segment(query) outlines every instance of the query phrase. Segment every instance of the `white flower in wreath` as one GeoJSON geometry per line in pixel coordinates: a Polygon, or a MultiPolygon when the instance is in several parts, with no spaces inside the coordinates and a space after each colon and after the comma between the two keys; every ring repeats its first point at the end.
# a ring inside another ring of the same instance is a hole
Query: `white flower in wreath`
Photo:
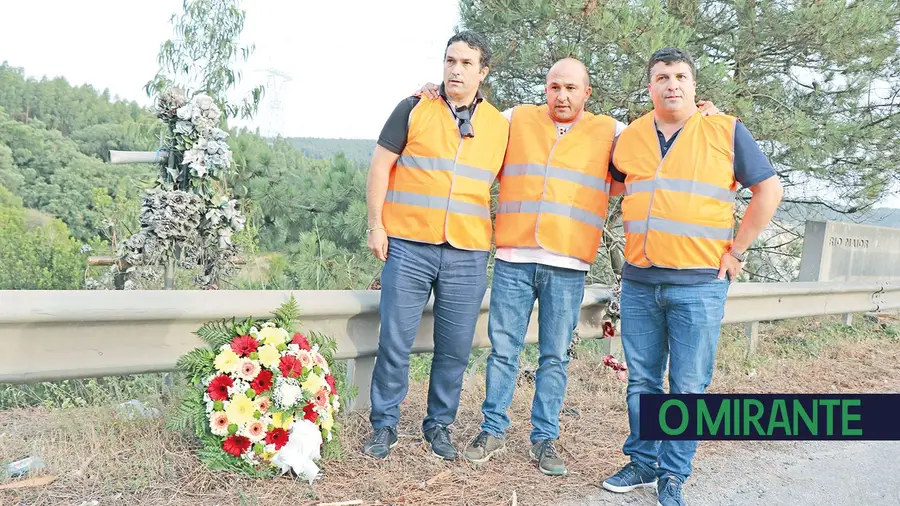
{"type": "Polygon", "coordinates": [[[232,230],[229,228],[224,228],[219,230],[219,247],[222,249],[227,249],[232,243],[232,230]]]}
{"type": "Polygon", "coordinates": [[[186,135],[190,135],[194,130],[193,124],[189,121],[180,121],[182,120],[176,122],[175,131],[176,134],[186,135]]]}
{"type": "Polygon", "coordinates": [[[212,98],[207,95],[203,94],[199,94],[194,97],[194,103],[200,110],[205,111],[210,109],[214,106],[212,98]]]}
{"type": "Polygon", "coordinates": [[[192,119],[194,112],[193,106],[189,103],[178,108],[177,112],[177,116],[179,120],[185,121],[189,121],[192,119]]]}
{"type": "Polygon", "coordinates": [[[224,141],[228,138],[229,134],[223,130],[218,128],[213,128],[211,132],[210,132],[213,139],[217,141],[224,141]]]}
{"type": "Polygon", "coordinates": [[[215,122],[207,118],[201,116],[197,116],[191,119],[197,132],[204,136],[208,134],[211,129],[215,127],[215,122]]]}
{"type": "Polygon", "coordinates": [[[291,379],[278,378],[274,397],[277,404],[283,408],[288,408],[292,407],[302,399],[302,388],[295,380],[291,379]]]}
{"type": "Polygon", "coordinates": [[[203,160],[205,156],[203,151],[193,147],[185,152],[184,156],[182,160],[182,164],[192,166],[199,161],[203,160]]]}
{"type": "Polygon", "coordinates": [[[282,474],[292,470],[299,476],[311,484],[318,474],[319,469],[315,462],[321,458],[320,449],[323,441],[321,432],[317,425],[305,419],[293,424],[290,430],[288,443],[279,450],[272,459],[272,463],[280,469],[282,474]]]}

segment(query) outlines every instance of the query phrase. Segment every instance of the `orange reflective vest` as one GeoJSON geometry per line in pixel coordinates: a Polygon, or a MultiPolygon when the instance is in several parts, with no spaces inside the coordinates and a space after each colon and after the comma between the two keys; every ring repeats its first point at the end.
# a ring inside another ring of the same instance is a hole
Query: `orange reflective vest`
{"type": "Polygon", "coordinates": [[[610,182],[608,171],[611,150],[615,136],[615,120],[608,116],[585,113],[562,137],[558,135],[556,126],[548,113],[548,106],[524,105],[513,109],[509,142],[500,181],[500,189],[495,228],[495,240],[497,247],[539,248],[592,263],[597,254],[607,213],[610,182]]]}
{"type": "Polygon", "coordinates": [[[407,144],[391,172],[382,218],[388,236],[431,244],[440,244],[446,242],[459,249],[489,251],[491,244],[490,188],[500,169],[508,139],[509,125],[500,112],[486,101],[480,101],[471,119],[475,137],[461,139],[457,121],[443,99],[430,100],[423,97],[410,112],[407,144]]]}
{"type": "Polygon", "coordinates": [[[636,267],[654,266],[677,269],[719,269],[722,256],[732,241],[734,223],[733,214],[735,194],[737,187],[733,166],[734,154],[733,142],[736,118],[728,115],[702,116],[699,112],[690,118],[662,159],[653,113],[651,112],[634,121],[620,134],[614,154],[614,163],[619,170],[626,174],[626,191],[622,206],[625,239],[625,260],[636,267]]]}

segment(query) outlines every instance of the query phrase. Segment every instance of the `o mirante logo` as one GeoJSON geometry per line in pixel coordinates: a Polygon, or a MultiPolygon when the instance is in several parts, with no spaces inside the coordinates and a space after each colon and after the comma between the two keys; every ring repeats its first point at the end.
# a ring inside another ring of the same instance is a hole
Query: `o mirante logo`
{"type": "Polygon", "coordinates": [[[640,398],[640,440],[900,440],[900,425],[891,422],[900,417],[900,394],[642,394],[640,398]]]}

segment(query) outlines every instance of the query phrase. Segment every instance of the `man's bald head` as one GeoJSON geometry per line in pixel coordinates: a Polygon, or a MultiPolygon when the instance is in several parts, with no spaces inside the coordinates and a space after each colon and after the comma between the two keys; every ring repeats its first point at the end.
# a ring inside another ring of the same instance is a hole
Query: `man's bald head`
{"type": "Polygon", "coordinates": [[[584,63],[574,58],[564,58],[553,65],[547,75],[546,93],[549,112],[553,120],[560,123],[569,123],[577,119],[583,110],[585,104],[591,93],[589,75],[584,63]]]}
{"type": "Polygon", "coordinates": [[[570,80],[574,78],[581,79],[585,88],[590,87],[590,82],[589,73],[585,65],[579,60],[575,58],[567,57],[556,62],[551,68],[547,76],[547,82],[549,85],[552,79],[557,79],[564,78],[570,80]]]}

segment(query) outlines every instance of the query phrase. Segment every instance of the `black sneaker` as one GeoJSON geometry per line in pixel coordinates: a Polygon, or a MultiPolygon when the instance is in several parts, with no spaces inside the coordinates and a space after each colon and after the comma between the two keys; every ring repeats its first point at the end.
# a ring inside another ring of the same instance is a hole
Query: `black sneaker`
{"type": "Polygon", "coordinates": [[[456,460],[457,456],[457,449],[453,444],[451,440],[449,427],[438,425],[433,428],[425,432],[425,439],[430,444],[434,455],[445,460],[456,460]]]}
{"type": "Polygon", "coordinates": [[[398,442],[398,438],[394,427],[382,427],[375,430],[371,438],[365,444],[363,448],[363,453],[371,457],[379,459],[383,459],[387,458],[392,448],[396,446],[398,442]]]}

